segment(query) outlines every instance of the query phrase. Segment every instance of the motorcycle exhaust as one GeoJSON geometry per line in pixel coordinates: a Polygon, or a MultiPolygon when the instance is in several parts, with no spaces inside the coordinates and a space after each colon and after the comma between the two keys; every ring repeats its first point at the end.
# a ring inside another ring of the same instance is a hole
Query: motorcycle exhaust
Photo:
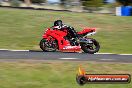
{"type": "Polygon", "coordinates": [[[84,43],[91,44],[94,42],[90,40],[92,39],[81,38],[83,39],[80,39],[80,43],[84,43]]]}

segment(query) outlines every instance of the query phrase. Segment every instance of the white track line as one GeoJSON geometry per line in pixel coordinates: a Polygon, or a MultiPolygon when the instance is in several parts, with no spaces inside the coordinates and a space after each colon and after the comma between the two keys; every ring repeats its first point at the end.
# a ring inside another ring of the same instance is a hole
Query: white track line
{"type": "Polygon", "coordinates": [[[4,50],[9,50],[7,49],[0,49],[1,51],[4,50]]]}
{"type": "Polygon", "coordinates": [[[114,59],[101,59],[99,60],[107,61],[116,60],[114,59]]]}
{"type": "Polygon", "coordinates": [[[113,53],[94,53],[97,54],[115,54],[113,53]]]}
{"type": "Polygon", "coordinates": [[[28,50],[8,50],[11,51],[30,51],[28,50]]]}
{"type": "Polygon", "coordinates": [[[120,55],[132,55],[132,54],[117,54],[120,55]]]}
{"type": "Polygon", "coordinates": [[[30,51],[28,50],[19,50],[7,49],[0,49],[0,51],[30,51]]]}
{"type": "Polygon", "coordinates": [[[58,59],[68,60],[79,59],[77,58],[60,58],[58,59]]]}

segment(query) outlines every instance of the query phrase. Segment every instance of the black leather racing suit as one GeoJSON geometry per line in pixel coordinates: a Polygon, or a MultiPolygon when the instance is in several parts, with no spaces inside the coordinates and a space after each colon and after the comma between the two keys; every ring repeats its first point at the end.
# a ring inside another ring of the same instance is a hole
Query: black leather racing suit
{"type": "Polygon", "coordinates": [[[71,38],[73,38],[78,39],[79,37],[77,33],[73,27],[65,25],[63,25],[61,29],[63,30],[63,28],[65,28],[69,31],[68,32],[67,36],[71,36],[71,38]]]}
{"type": "Polygon", "coordinates": [[[67,39],[68,37],[69,42],[70,40],[71,45],[75,46],[73,45],[79,45],[78,41],[79,39],[79,37],[77,33],[74,28],[66,25],[63,25],[62,27],[62,31],[64,26],[67,30],[68,32],[68,33],[66,37],[67,39]]]}

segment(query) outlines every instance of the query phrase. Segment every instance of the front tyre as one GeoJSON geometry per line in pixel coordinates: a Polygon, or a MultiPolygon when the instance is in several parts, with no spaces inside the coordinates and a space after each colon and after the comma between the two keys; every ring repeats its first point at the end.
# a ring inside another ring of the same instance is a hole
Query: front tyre
{"type": "Polygon", "coordinates": [[[99,42],[94,39],[90,39],[92,43],[85,43],[81,44],[81,46],[82,50],[86,53],[93,54],[99,51],[100,47],[100,46],[99,42]]]}
{"type": "Polygon", "coordinates": [[[40,44],[39,44],[41,49],[46,52],[53,52],[57,50],[57,46],[58,46],[56,41],[54,40],[50,40],[50,41],[46,39],[42,39],[40,42],[40,44]]]}

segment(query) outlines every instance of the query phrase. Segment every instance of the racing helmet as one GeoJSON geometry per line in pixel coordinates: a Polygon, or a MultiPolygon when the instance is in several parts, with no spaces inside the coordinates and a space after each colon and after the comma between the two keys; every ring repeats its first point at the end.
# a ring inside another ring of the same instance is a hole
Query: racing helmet
{"type": "Polygon", "coordinates": [[[63,25],[61,20],[57,20],[54,22],[54,26],[60,26],[61,27],[63,25]]]}

